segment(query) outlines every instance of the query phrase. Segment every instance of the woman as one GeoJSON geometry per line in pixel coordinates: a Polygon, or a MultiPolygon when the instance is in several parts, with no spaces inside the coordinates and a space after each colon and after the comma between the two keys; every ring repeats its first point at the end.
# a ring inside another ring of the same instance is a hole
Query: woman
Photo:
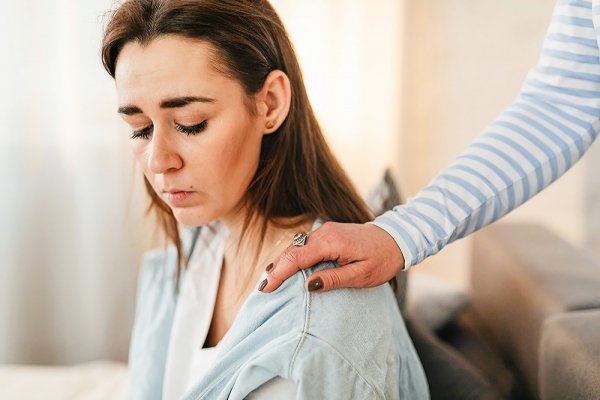
{"type": "Polygon", "coordinates": [[[336,266],[326,261],[292,277],[270,296],[254,290],[260,280],[259,291],[266,286],[264,261],[286,248],[295,232],[309,232],[326,220],[364,223],[372,217],[327,147],[308,100],[295,54],[279,18],[266,0],[126,0],[112,14],[104,34],[102,56],[106,70],[115,78],[119,104],[118,112],[131,127],[131,147],[144,173],[146,187],[175,251],[149,253],[141,271],[136,318],[130,354],[133,397],[176,399],[304,398],[309,399],[428,398],[428,391],[422,368],[405,329],[389,286],[363,290],[344,290],[315,297],[303,289],[308,276],[315,271],[336,266]],[[204,226],[187,261],[177,225],[204,226]]]}

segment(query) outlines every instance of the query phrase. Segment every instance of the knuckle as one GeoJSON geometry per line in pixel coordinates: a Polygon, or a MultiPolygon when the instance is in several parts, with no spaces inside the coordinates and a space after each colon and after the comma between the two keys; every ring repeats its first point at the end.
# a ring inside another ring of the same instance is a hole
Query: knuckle
{"type": "Polygon", "coordinates": [[[330,221],[328,221],[324,223],[320,228],[321,229],[326,233],[332,230],[334,225],[334,223],[330,221]]]}
{"type": "Polygon", "coordinates": [[[330,247],[334,247],[337,245],[339,245],[342,239],[342,236],[338,231],[334,230],[330,230],[325,237],[325,240],[330,247]]]}
{"type": "Polygon", "coordinates": [[[335,289],[340,287],[342,282],[341,283],[341,278],[339,274],[334,270],[330,270],[329,273],[328,273],[323,276],[324,280],[324,285],[326,289],[335,289]]]}

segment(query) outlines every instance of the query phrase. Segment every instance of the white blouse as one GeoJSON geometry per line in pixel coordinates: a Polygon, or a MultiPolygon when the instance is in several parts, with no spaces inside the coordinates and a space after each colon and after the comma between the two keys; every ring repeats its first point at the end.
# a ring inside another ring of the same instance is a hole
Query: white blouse
{"type": "MultiPolygon", "coordinates": [[[[225,243],[229,234],[228,228],[221,221],[215,221],[202,229],[192,255],[188,263],[188,268],[181,284],[169,343],[163,387],[163,400],[176,400],[185,394],[213,365],[218,355],[222,341],[215,347],[203,348],[211,324],[221,273],[225,243]]],[[[248,395],[248,399],[296,399],[297,385],[292,381],[281,378],[275,378],[248,395]]],[[[266,278],[265,272],[259,282],[266,278]]]]}

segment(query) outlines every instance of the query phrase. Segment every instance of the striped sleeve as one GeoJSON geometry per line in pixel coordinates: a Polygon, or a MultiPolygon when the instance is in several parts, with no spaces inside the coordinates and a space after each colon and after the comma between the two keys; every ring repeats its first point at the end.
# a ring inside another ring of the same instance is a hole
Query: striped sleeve
{"type": "Polygon", "coordinates": [[[504,216],[551,184],[579,160],[595,139],[600,127],[600,55],[596,33],[600,34],[600,6],[581,0],[558,0],[538,65],[530,71],[518,97],[461,155],[426,187],[404,205],[399,206],[377,218],[373,223],[392,235],[405,256],[405,268],[419,263],[429,256],[437,253],[447,244],[474,232],[504,216]]]}

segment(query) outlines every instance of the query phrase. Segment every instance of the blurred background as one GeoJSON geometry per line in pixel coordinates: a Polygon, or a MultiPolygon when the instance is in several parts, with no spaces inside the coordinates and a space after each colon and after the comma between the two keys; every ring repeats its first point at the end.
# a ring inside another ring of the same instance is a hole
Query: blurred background
{"type": "MultiPolygon", "coordinates": [[[[153,246],[152,224],[143,217],[147,203],[128,147],[127,130],[118,116],[114,84],[102,68],[98,54],[104,13],[112,7],[111,0],[3,0],[0,15],[0,254],[0,364],[73,364],[99,359],[126,361],[134,310],[137,270],[142,252],[153,246]]],[[[527,71],[536,64],[555,1],[549,0],[271,0],[289,30],[303,68],[310,98],[334,150],[363,195],[380,180],[386,167],[391,167],[403,197],[415,195],[504,109],[516,97],[527,71]]],[[[600,188],[598,173],[600,160],[594,147],[584,160],[543,193],[507,217],[504,221],[536,222],[549,228],[573,245],[600,248],[600,188]]],[[[468,283],[470,238],[451,245],[445,251],[411,270],[463,285],[468,283]]]]}

